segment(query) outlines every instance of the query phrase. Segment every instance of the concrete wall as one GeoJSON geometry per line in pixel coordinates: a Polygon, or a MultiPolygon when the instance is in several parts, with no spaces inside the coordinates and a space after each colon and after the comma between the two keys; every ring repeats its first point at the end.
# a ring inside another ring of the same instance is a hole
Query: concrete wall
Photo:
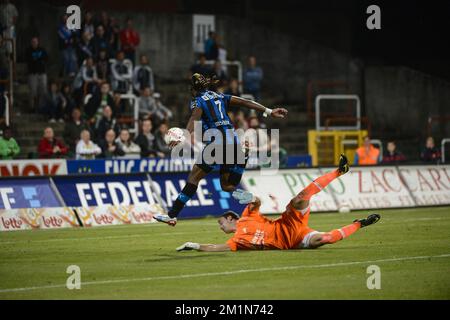
{"type": "MultiPolygon", "coordinates": [[[[368,67],[365,71],[365,100],[367,113],[376,131],[404,136],[423,138],[426,134],[427,120],[429,116],[437,116],[450,115],[450,83],[404,67],[368,67]]],[[[450,125],[437,125],[433,127],[433,133],[439,137],[450,136],[450,125]]]]}

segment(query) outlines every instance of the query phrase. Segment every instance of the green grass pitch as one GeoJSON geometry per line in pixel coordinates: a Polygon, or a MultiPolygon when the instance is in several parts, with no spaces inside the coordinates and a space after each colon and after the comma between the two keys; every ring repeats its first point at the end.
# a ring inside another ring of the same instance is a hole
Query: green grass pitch
{"type": "MultiPolygon", "coordinates": [[[[98,228],[4,232],[0,233],[0,299],[450,299],[450,207],[391,210],[380,210],[382,218],[379,223],[359,231],[348,239],[316,250],[250,251],[214,253],[194,252],[176,252],[174,248],[187,241],[206,243],[223,243],[228,237],[219,230],[215,219],[183,220],[174,228],[161,224],[119,226],[98,228]],[[68,290],[65,285],[68,275],[65,271],[69,265],[78,265],[81,269],[81,290],[68,290]],[[379,265],[381,272],[381,289],[368,290],[366,283],[368,276],[366,268],[370,265],[379,265]]],[[[358,218],[366,216],[366,212],[311,214],[309,226],[321,231],[327,231],[347,224],[358,218]]]]}

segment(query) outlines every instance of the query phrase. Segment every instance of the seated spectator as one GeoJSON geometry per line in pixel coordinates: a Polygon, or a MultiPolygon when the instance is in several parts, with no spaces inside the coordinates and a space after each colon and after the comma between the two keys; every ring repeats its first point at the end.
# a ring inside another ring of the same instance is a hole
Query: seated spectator
{"type": "Polygon", "coordinates": [[[426,141],[426,145],[421,152],[420,157],[420,158],[423,162],[434,163],[438,163],[441,159],[441,151],[435,145],[434,138],[432,137],[428,137],[426,141]]]}
{"type": "Polygon", "coordinates": [[[131,87],[131,83],[133,74],[133,68],[132,64],[130,60],[125,60],[125,55],[123,51],[119,51],[114,61],[111,65],[111,82],[113,91],[123,93],[127,93],[131,87]]]}
{"type": "Polygon", "coordinates": [[[148,87],[146,87],[139,98],[139,117],[142,119],[151,119],[157,127],[162,122],[169,120],[173,117],[173,113],[161,102],[159,93],[153,93],[152,95],[152,90],[148,87]]]}
{"type": "Polygon", "coordinates": [[[152,120],[155,125],[158,126],[163,122],[165,122],[173,118],[173,114],[171,110],[170,110],[161,102],[159,93],[153,93],[154,103],[156,108],[151,117],[152,120]]]}
{"type": "Polygon", "coordinates": [[[239,83],[237,79],[233,78],[234,79],[231,79],[229,83],[228,88],[225,92],[225,94],[233,95],[239,97],[240,97],[242,93],[240,92],[239,87],[239,83]]]}
{"type": "Polygon", "coordinates": [[[143,54],[140,57],[140,64],[135,67],[133,74],[133,87],[138,93],[146,87],[149,87],[154,92],[154,81],[153,72],[149,65],[148,57],[143,54]]]}
{"type": "Polygon", "coordinates": [[[142,123],[141,133],[135,138],[135,143],[139,145],[141,152],[141,157],[143,158],[159,156],[160,157],[164,157],[164,154],[157,151],[155,147],[155,136],[151,133],[152,127],[152,123],[150,119],[145,119],[142,123]]]}
{"type": "Polygon", "coordinates": [[[253,55],[248,58],[248,65],[244,72],[244,93],[248,93],[253,95],[256,101],[259,101],[260,99],[261,84],[263,77],[263,71],[261,67],[257,66],[256,59],[253,55]]]}
{"type": "Polygon", "coordinates": [[[54,130],[50,127],[45,128],[43,137],[40,141],[38,147],[38,154],[39,158],[64,158],[68,151],[68,148],[64,145],[62,141],[54,137],[54,130]]]}
{"type": "Polygon", "coordinates": [[[153,92],[151,88],[149,87],[145,87],[142,92],[139,98],[138,97],[139,112],[139,116],[141,119],[150,118],[156,111],[156,102],[154,97],[153,96],[153,92]]]}
{"type": "Polygon", "coordinates": [[[77,104],[73,96],[72,88],[70,84],[69,83],[65,83],[62,87],[61,92],[62,96],[64,99],[63,107],[64,111],[64,118],[66,119],[70,119],[72,114],[72,112],[76,107],[77,109],[77,104]]]}
{"type": "Polygon", "coordinates": [[[96,124],[95,129],[95,140],[98,141],[105,137],[105,134],[109,129],[113,129],[116,133],[116,135],[119,131],[119,126],[117,122],[117,120],[113,115],[112,108],[108,105],[103,108],[103,112],[102,117],[96,124]]]}
{"type": "Polygon", "coordinates": [[[77,54],[79,66],[80,67],[87,58],[94,58],[94,52],[93,45],[92,45],[90,32],[86,30],[86,31],[83,32],[81,39],[78,44],[77,49],[77,54]]]}
{"type": "Polygon", "coordinates": [[[105,82],[109,80],[110,74],[110,67],[109,58],[106,50],[105,49],[101,49],[99,53],[96,61],[98,77],[101,81],[105,82]]]}
{"type": "Polygon", "coordinates": [[[119,137],[116,140],[117,145],[124,151],[125,155],[123,156],[117,157],[119,158],[130,159],[136,159],[140,158],[140,155],[141,151],[140,147],[131,140],[131,137],[128,129],[124,128],[122,129],[121,129],[119,137]]]}
{"type": "Polygon", "coordinates": [[[398,164],[398,163],[406,161],[405,157],[401,152],[397,150],[396,145],[394,141],[389,141],[387,144],[387,150],[384,155],[382,163],[385,164],[398,164]]]}
{"type": "Polygon", "coordinates": [[[91,122],[95,122],[102,113],[105,106],[110,106],[114,105],[114,102],[112,94],[110,91],[110,85],[107,83],[103,83],[100,88],[100,92],[95,92],[89,100],[85,106],[85,112],[86,116],[91,122]]]}
{"type": "Polygon", "coordinates": [[[114,130],[113,129],[109,129],[106,133],[104,139],[100,142],[99,146],[101,147],[102,151],[100,157],[103,158],[109,159],[114,158],[125,155],[125,153],[121,148],[116,142],[116,134],[114,130]]]}
{"type": "Polygon", "coordinates": [[[363,139],[363,145],[356,149],[354,163],[356,165],[375,165],[379,163],[380,157],[380,153],[379,149],[374,147],[371,143],[371,141],[370,137],[366,136],[363,139]]]}
{"type": "Polygon", "coordinates": [[[49,92],[45,94],[41,104],[40,110],[42,114],[46,115],[48,118],[50,123],[55,123],[57,118],[61,122],[63,122],[63,107],[65,103],[65,99],[59,89],[58,83],[51,81],[49,88],[49,92]]]}
{"type": "Polygon", "coordinates": [[[206,64],[206,58],[204,54],[201,54],[199,58],[199,62],[193,65],[190,70],[191,73],[189,77],[190,79],[194,73],[198,73],[203,75],[206,77],[211,77],[212,75],[212,71],[211,67],[206,64]]]}
{"type": "Polygon", "coordinates": [[[94,35],[95,30],[92,12],[88,11],[87,11],[84,16],[84,19],[82,23],[82,33],[84,34],[86,33],[90,40],[94,35]]]}
{"type": "Polygon", "coordinates": [[[131,18],[126,18],[126,26],[120,33],[121,50],[125,53],[127,59],[129,59],[134,65],[135,61],[135,55],[136,49],[139,45],[140,41],[140,37],[138,32],[133,28],[133,22],[131,18]]]}
{"type": "Polygon", "coordinates": [[[224,70],[223,69],[221,62],[218,60],[216,60],[213,66],[212,72],[212,76],[215,76],[215,79],[219,81],[218,86],[218,87],[222,87],[223,86],[227,83],[228,79],[226,74],[224,70]]]}
{"type": "Polygon", "coordinates": [[[1,136],[0,137],[0,159],[3,160],[7,160],[14,159],[20,152],[20,148],[16,141],[13,137],[12,135],[12,131],[10,127],[6,127],[3,131],[3,135],[1,136]]]}
{"type": "Polygon", "coordinates": [[[123,99],[121,98],[121,94],[118,92],[114,92],[113,95],[113,102],[114,100],[113,109],[113,113],[118,117],[124,113],[127,108],[127,105],[126,100],[128,99],[123,99]]]}
{"type": "Polygon", "coordinates": [[[63,136],[64,140],[67,144],[71,153],[73,154],[80,138],[80,135],[83,130],[89,129],[89,125],[81,117],[81,112],[79,108],[73,108],[71,115],[71,120],[65,123],[65,127],[64,129],[63,136]]]}
{"type": "Polygon", "coordinates": [[[80,139],[77,144],[76,147],[76,159],[95,159],[96,156],[101,154],[102,152],[101,148],[96,144],[91,141],[90,136],[90,131],[86,129],[83,129],[80,135],[80,139]]]}
{"type": "Polygon", "coordinates": [[[85,94],[84,89],[85,83],[87,86],[86,93],[95,93],[97,89],[101,82],[97,75],[97,71],[94,62],[93,58],[87,58],[81,67],[74,80],[73,86],[75,90],[80,90],[82,97],[85,94]]]}
{"type": "Polygon", "coordinates": [[[242,110],[238,110],[235,114],[233,124],[234,122],[235,129],[239,129],[246,130],[248,129],[248,123],[246,119],[245,114],[242,110]]]}
{"type": "Polygon", "coordinates": [[[168,146],[165,141],[165,136],[167,133],[169,129],[169,127],[167,123],[163,122],[164,123],[161,123],[158,129],[155,134],[155,148],[158,152],[163,154],[164,156],[158,155],[161,157],[170,157],[171,153],[171,149],[168,146]]]}
{"type": "Polygon", "coordinates": [[[103,50],[106,52],[106,56],[110,57],[111,50],[110,46],[110,42],[106,35],[105,34],[105,30],[104,26],[100,24],[100,25],[97,26],[95,35],[92,39],[92,45],[94,52],[94,56],[97,57],[99,56],[101,50],[103,50]]]}

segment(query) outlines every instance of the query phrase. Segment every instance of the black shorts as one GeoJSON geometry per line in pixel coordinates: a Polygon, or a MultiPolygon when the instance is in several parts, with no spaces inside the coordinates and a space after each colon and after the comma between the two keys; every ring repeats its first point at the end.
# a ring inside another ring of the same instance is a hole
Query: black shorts
{"type": "Polygon", "coordinates": [[[228,172],[239,174],[243,174],[245,167],[245,154],[240,144],[236,138],[233,143],[217,144],[211,143],[206,145],[201,154],[199,158],[196,162],[196,165],[205,172],[208,173],[214,170],[219,170],[221,174],[228,172]],[[222,151],[220,155],[215,155],[214,148],[222,151]]]}

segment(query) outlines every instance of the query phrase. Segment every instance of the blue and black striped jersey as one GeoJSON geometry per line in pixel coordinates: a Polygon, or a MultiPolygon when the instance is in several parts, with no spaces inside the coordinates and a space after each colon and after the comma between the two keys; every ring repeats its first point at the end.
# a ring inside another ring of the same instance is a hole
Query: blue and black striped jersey
{"type": "Polygon", "coordinates": [[[190,107],[192,111],[195,107],[202,109],[202,126],[204,130],[212,128],[223,129],[233,129],[233,126],[229,117],[228,118],[227,110],[231,97],[231,95],[222,94],[211,91],[204,91],[194,98],[192,99],[190,107]]]}

